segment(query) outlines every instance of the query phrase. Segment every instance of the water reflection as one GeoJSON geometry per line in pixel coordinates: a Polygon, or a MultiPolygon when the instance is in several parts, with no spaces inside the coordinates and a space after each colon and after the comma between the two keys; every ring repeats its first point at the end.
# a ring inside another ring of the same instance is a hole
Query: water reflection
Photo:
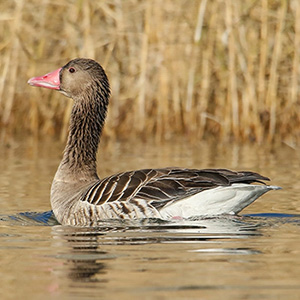
{"type": "Polygon", "coordinates": [[[5,214],[1,215],[0,216],[0,222],[4,222],[7,224],[13,225],[34,226],[50,226],[57,225],[59,224],[54,216],[52,211],[47,211],[45,212],[23,212],[14,214],[6,215],[5,214]]]}
{"type": "Polygon", "coordinates": [[[241,248],[240,245],[236,248],[228,248],[228,241],[250,238],[254,236],[260,236],[259,228],[259,224],[236,217],[226,217],[222,218],[201,220],[194,220],[177,223],[167,222],[163,222],[159,220],[147,220],[139,222],[129,221],[119,221],[103,222],[98,228],[78,228],[59,226],[52,226],[53,247],[60,251],[54,257],[63,261],[63,265],[60,264],[56,271],[64,277],[68,277],[71,281],[94,282],[107,282],[103,277],[109,270],[108,261],[120,259],[123,255],[117,252],[115,246],[136,246],[156,244],[177,244],[186,245],[189,247],[184,251],[198,253],[240,254],[247,255],[260,253],[260,251],[253,249],[241,248]],[[221,248],[215,248],[207,247],[213,243],[218,243],[221,248]],[[202,246],[199,248],[188,248],[193,244],[202,246]],[[110,252],[111,248],[115,251],[110,252]]]}
{"type": "Polygon", "coordinates": [[[129,244],[127,245],[139,244],[179,242],[188,242],[205,240],[210,239],[235,238],[246,238],[250,236],[260,234],[257,230],[260,226],[259,222],[253,223],[250,218],[225,216],[216,218],[198,218],[198,219],[169,222],[158,219],[149,219],[140,221],[130,220],[126,221],[122,220],[102,221],[97,228],[77,228],[60,226],[52,228],[54,236],[62,237],[70,243],[77,243],[79,239],[74,239],[75,236],[80,236],[80,242],[96,242],[101,245],[108,244],[118,245],[119,244],[129,244]]]}
{"type": "Polygon", "coordinates": [[[63,269],[67,271],[67,277],[75,281],[87,281],[100,282],[100,279],[93,276],[96,274],[105,274],[105,260],[114,258],[109,256],[106,251],[101,250],[98,243],[98,237],[102,233],[91,230],[87,230],[77,229],[59,226],[53,228],[54,245],[56,248],[63,249],[54,257],[64,261],[63,269]]]}

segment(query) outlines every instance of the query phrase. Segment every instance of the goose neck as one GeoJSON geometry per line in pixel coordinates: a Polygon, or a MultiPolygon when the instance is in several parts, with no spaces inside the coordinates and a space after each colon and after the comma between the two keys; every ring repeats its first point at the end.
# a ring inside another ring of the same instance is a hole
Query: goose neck
{"type": "Polygon", "coordinates": [[[96,167],[96,156],[104,122],[106,116],[107,106],[103,101],[96,101],[93,99],[85,98],[87,99],[75,99],[71,114],[68,139],[64,152],[63,158],[59,168],[59,175],[65,175],[71,179],[73,174],[78,179],[88,180],[98,178],[96,167]]]}

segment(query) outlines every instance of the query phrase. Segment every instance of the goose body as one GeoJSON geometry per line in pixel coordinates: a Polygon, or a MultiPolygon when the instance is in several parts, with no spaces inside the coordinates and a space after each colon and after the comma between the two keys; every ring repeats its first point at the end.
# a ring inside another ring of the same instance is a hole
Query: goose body
{"type": "Polygon", "coordinates": [[[270,179],[257,173],[248,171],[233,171],[225,169],[195,169],[173,168],[149,169],[138,170],[120,173],[100,180],[97,174],[96,165],[96,155],[100,138],[106,115],[110,94],[108,79],[102,67],[95,60],[79,58],[71,61],[61,68],[43,76],[31,78],[28,83],[33,86],[43,87],[57,90],[74,100],[70,121],[69,136],[62,160],[55,175],[51,189],[51,206],[58,221],[63,225],[84,226],[96,226],[100,220],[111,219],[127,219],[154,218],[169,219],[178,217],[187,218],[195,216],[214,216],[224,214],[236,214],[269,190],[276,190],[280,187],[267,185],[262,182],[270,179]]]}

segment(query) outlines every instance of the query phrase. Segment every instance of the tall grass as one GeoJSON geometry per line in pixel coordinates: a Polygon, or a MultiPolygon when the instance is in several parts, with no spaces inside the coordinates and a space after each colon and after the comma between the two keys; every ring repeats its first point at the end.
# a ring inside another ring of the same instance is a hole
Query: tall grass
{"type": "Polygon", "coordinates": [[[112,97],[105,135],[118,138],[140,137],[146,139],[149,135],[160,141],[182,134],[194,141],[212,137],[220,141],[253,141],[258,143],[279,141],[294,146],[300,141],[299,72],[300,38],[300,0],[247,0],[243,1],[227,0],[164,0],[141,1],[137,0],[84,1],[14,0],[0,1],[0,116],[2,137],[26,130],[36,135],[56,135],[65,139],[72,102],[64,99],[57,93],[29,87],[26,83],[29,77],[40,75],[59,67],[74,57],[88,57],[98,60],[107,71],[112,87],[112,97]]]}

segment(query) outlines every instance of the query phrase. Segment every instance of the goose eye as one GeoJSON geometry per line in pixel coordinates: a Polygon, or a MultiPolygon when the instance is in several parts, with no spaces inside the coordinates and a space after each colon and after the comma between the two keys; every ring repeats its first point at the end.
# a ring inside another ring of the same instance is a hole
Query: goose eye
{"type": "Polygon", "coordinates": [[[72,73],[74,73],[76,71],[75,68],[71,67],[70,69],[69,67],[69,72],[72,73]]]}

